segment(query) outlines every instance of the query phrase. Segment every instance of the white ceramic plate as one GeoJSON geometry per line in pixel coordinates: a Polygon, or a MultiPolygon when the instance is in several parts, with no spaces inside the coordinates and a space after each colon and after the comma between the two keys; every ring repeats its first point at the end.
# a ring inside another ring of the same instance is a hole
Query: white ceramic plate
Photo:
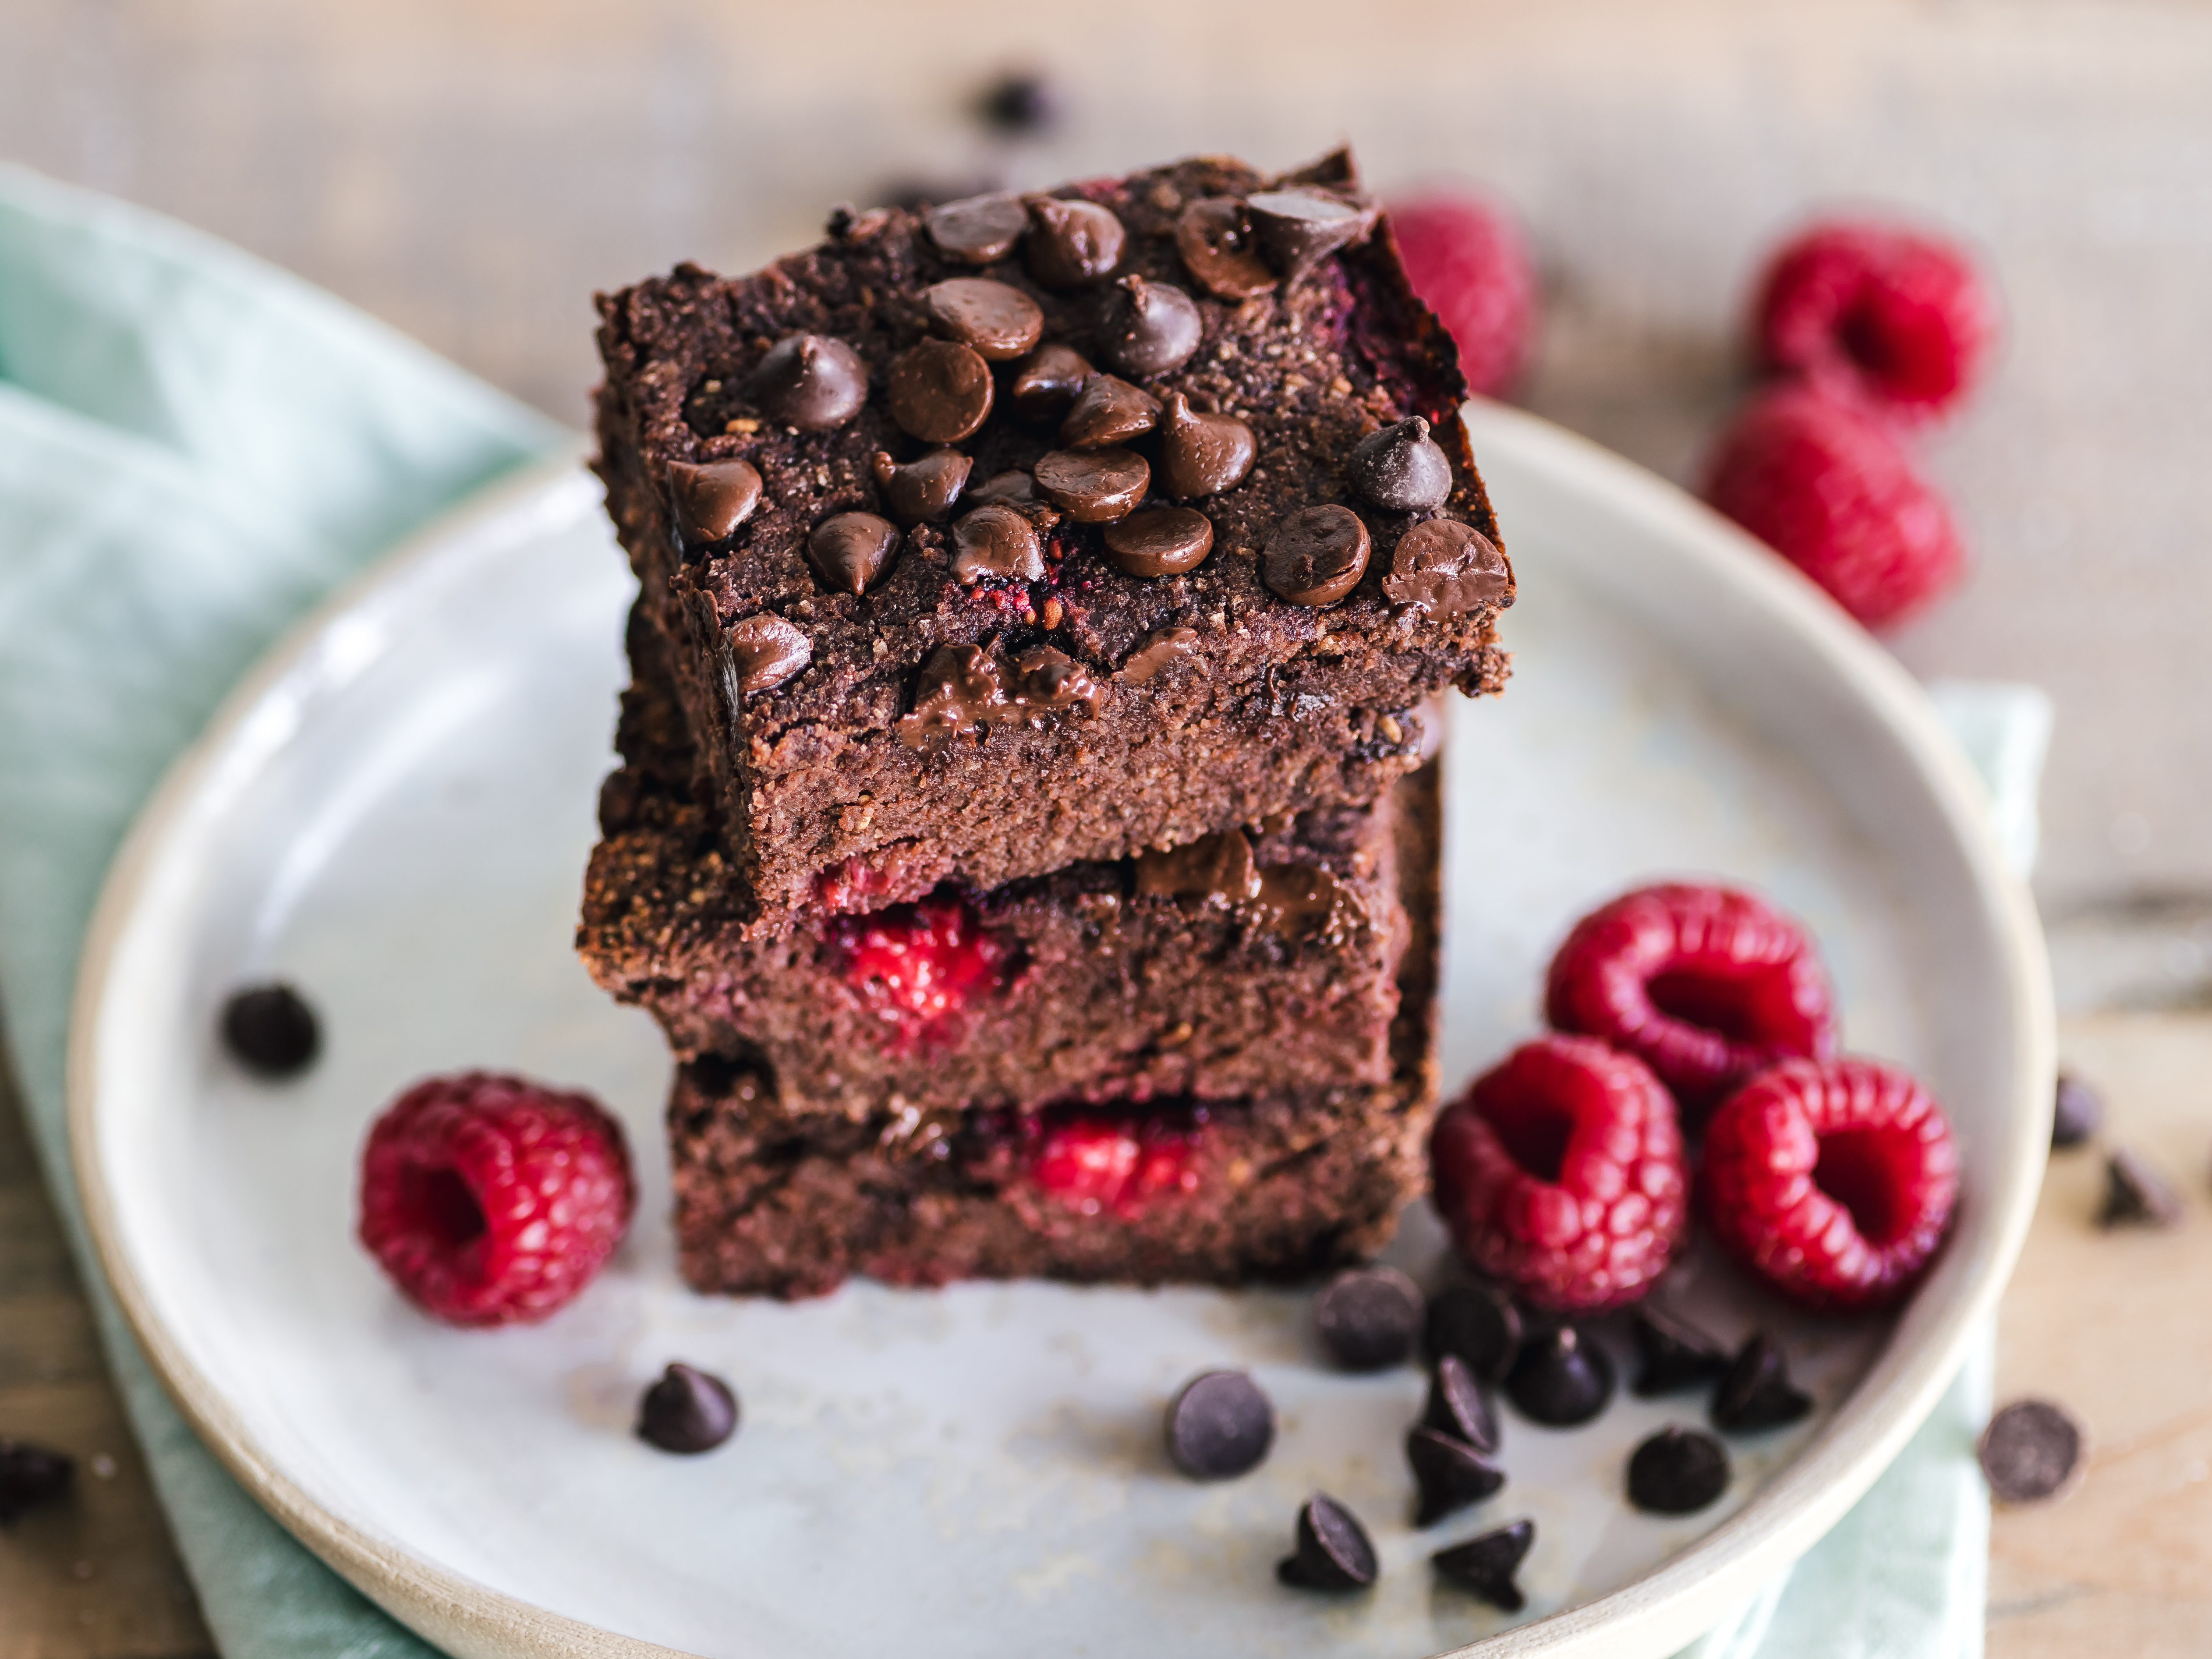
{"type": "MultiPolygon", "coordinates": [[[[2051,1042],[2039,934],[1981,824],[1974,786],[1906,677],[1808,586],[1668,487],[1526,416],[1477,406],[1469,422],[1520,572],[1516,680],[1503,700],[1460,709],[1449,744],[1448,944],[1443,1031],[1448,1088],[1536,1027],[1540,969],[1571,920],[1613,891],[1665,872],[1713,873],[1760,886],[1813,925],[1839,985],[1848,1042],[1917,1067],[1948,1107],[1965,1154],[1961,1220],[1937,1270],[1898,1321],[1830,1326],[1778,1316],[1722,1268],[1692,1262],[1676,1294],[1726,1335],[1778,1317],[1823,1409],[1801,1428],[1739,1443],[1735,1485],[1715,1510],[1684,1521],[1638,1516],[1620,1497],[1626,1451],[1698,1402],[1620,1400],[1592,1427],[1562,1434],[1508,1418],[1503,1495],[1417,1534],[1398,1443],[1422,1387],[1414,1371],[1346,1378],[1310,1362],[1298,1294],[975,1284],[928,1294],[860,1285],[802,1307],[696,1298],[675,1279],[659,1115],[667,1066],[650,1023],[599,995],[570,952],[572,921],[611,722],[629,580],[581,471],[550,471],[458,515],[376,572],[277,651],[167,781],[110,879],[80,987],[71,1081],[78,1166],[104,1261],[153,1363],[217,1455],[307,1545],[403,1620],[462,1656],[635,1654],[657,1646],[714,1656],[1327,1654],[1406,1659],[1474,1642],[1486,1654],[1663,1656],[1711,1626],[1815,1540],[1870,1483],[1929,1409],[1998,1294],[2033,1203],[2046,1134],[2051,1042]],[[542,1328],[484,1334],[441,1328],[403,1305],[351,1239],[356,1156],[368,1121],[397,1091],[427,1072],[507,1066],[599,1091],[629,1123],[645,1197],[633,1237],[580,1301],[542,1328]],[[1279,1402],[1283,1431],[1261,1471],[1220,1486],[1179,1480],[1158,1448],[1161,1406],[1183,1376],[1215,1365],[1250,1366],[1279,1402]],[[271,974],[303,985],[325,1016],[326,1056],[295,1086],[256,1085],[224,1062],[211,1034],[228,988],[271,974]],[[1346,1601],[1292,1594],[1273,1581],[1297,1503],[1321,1488],[1365,1516],[1386,1565],[1376,1591],[1346,1601]],[[656,1455],[628,1433],[639,1389],[674,1357],[727,1374],[744,1400],[744,1431],[711,1457],[656,1455]],[[1517,1621],[1433,1583],[1428,1552],[1523,1514],[1539,1523],[1517,1621]]],[[[1423,1209],[1395,1247],[1417,1272],[1436,1267],[1438,1233],[1423,1209]]]]}

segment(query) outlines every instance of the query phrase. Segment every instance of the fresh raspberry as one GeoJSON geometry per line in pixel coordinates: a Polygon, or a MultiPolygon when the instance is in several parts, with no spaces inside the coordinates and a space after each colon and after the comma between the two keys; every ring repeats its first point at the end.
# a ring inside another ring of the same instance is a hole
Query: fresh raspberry
{"type": "Polygon", "coordinates": [[[1200,1182],[1195,1165],[1197,1127],[1161,1118],[1120,1119],[1086,1114],[1059,1119],[1041,1129],[1030,1161],[1030,1171],[1038,1186],[1060,1201],[1086,1214],[1133,1212],[1163,1195],[1194,1191],[1200,1182]]]}
{"type": "Polygon", "coordinates": [[[1830,988],[1811,941],[1795,921],[1749,894],[1715,886],[1664,883],[1629,892],[1577,922],[1552,961],[1547,988],[1547,1017],[1558,1030],[1594,1036],[1646,1061],[1692,1120],[1759,1070],[1788,1057],[1826,1058],[1835,1048],[1830,988]]]}
{"type": "Polygon", "coordinates": [[[1539,294],[1533,261],[1517,223],[1498,208],[1475,197],[1436,194],[1394,204],[1389,212],[1405,270],[1415,292],[1437,313],[1457,344],[1462,370],[1473,392],[1501,396],[1515,384],[1526,367],[1538,325],[1539,294]]]}
{"type": "Polygon", "coordinates": [[[1572,1314],[1605,1310],[1633,1300],[1663,1271],[1685,1234],[1687,1203],[1686,1164],[1674,1104],[1643,1061],[1584,1036],[1552,1036],[1522,1045],[1439,1115],[1430,1142],[1435,1200],[1465,1260],[1476,1271],[1514,1285],[1535,1305],[1572,1314]]]}
{"type": "Polygon", "coordinates": [[[971,908],[957,898],[937,896],[844,922],[838,930],[843,943],[842,972],[848,982],[885,1023],[885,1038],[895,1048],[910,1048],[921,1041],[945,1037],[959,1012],[975,998],[1002,989],[1013,965],[1010,947],[982,927],[971,908]]]}
{"type": "Polygon", "coordinates": [[[1909,422],[1929,419],[1951,410],[1978,379],[1995,332],[1994,308],[1984,284],[1963,251],[1942,240],[1886,224],[1842,222],[1814,226],[1781,247],[1765,272],[1753,312],[1757,348],[1766,367],[1804,376],[1816,387],[1909,422]]]}
{"type": "Polygon", "coordinates": [[[1860,1310],[1894,1302],[1938,1246],[1954,1210],[1958,1185],[1957,1158],[1947,1121],[1927,1091],[1903,1069],[1868,1060],[1788,1061],[1753,1080],[1719,1107],[1706,1131],[1698,1196],[1701,1214],[1723,1247],[1748,1269],[1793,1300],[1813,1309],[1860,1310]]]}
{"type": "Polygon", "coordinates": [[[419,1082],[392,1103],[372,1127],[362,1158],[359,1237],[406,1296],[429,1314],[454,1324],[480,1327],[542,1320],[574,1297],[593,1277],[622,1238],[635,1206],[635,1187],[621,1126],[588,1096],[551,1090],[516,1077],[471,1073],[419,1082]]]}
{"type": "Polygon", "coordinates": [[[1762,392],[1721,436],[1707,465],[1705,500],[1790,561],[1869,629],[1893,627],[1954,586],[1963,570],[1964,555],[1948,510],[1886,424],[1856,407],[1799,385],[1762,392]]]}

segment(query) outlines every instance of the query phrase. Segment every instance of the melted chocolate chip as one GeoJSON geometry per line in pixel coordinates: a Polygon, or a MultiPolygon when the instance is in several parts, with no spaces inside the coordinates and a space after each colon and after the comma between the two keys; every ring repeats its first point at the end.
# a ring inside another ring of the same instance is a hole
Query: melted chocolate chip
{"type": "Polygon", "coordinates": [[[739,458],[696,464],[673,461],[669,469],[678,532],[686,549],[727,540],[756,510],[763,496],[763,479],[752,464],[739,458]]]}
{"type": "Polygon", "coordinates": [[[24,1511],[59,1498],[71,1484],[74,1463],[67,1455],[0,1437],[0,1525],[10,1524],[24,1511]]]}
{"type": "Polygon", "coordinates": [[[1437,1361],[1421,1420],[1422,1425],[1464,1443],[1484,1453],[1494,1452],[1501,1443],[1498,1425],[1488,1399],[1473,1370],[1455,1355],[1446,1354],[1437,1361]]]}
{"type": "Polygon", "coordinates": [[[1424,1346],[1432,1363],[1454,1355],[1476,1376],[1492,1382],[1501,1380],[1510,1368],[1522,1339],[1520,1314],[1509,1297],[1490,1286],[1455,1285],[1440,1291],[1429,1304],[1424,1333],[1424,1346]]]}
{"type": "Polygon", "coordinates": [[[1109,275],[1120,261],[1125,239],[1124,227],[1109,210],[1089,201],[1038,197],[1028,199],[1030,223],[1024,252],[1031,277],[1047,288],[1068,289],[1085,286],[1109,275]]]}
{"type": "Polygon", "coordinates": [[[983,483],[967,492],[966,499],[972,505],[999,504],[1021,507],[1042,507],[1042,500],[1033,477],[1026,471],[1009,471],[995,474],[983,483]]]}
{"type": "Polygon", "coordinates": [[[960,496],[973,465],[972,459],[951,448],[938,448],[903,465],[895,464],[888,453],[877,450],[872,459],[872,470],[884,501],[899,521],[908,526],[942,519],[960,496]]]}
{"type": "Polygon", "coordinates": [[[922,297],[932,325],[945,337],[967,347],[988,362],[1012,361],[1032,350],[1041,337],[1043,320],[1041,309],[1029,295],[1006,283],[982,277],[957,277],[942,281],[926,289],[922,297]]]}
{"type": "Polygon", "coordinates": [[[2087,1141],[2095,1133],[2104,1116],[2103,1102],[2095,1089],[2072,1073],[2061,1073],[2057,1080],[2051,1145],[2054,1150],[2069,1149],[2087,1141]]]}
{"type": "Polygon", "coordinates": [[[1629,1501],[1640,1510],[1660,1515],[1687,1515],[1706,1508],[1723,1494],[1731,1479],[1728,1452],[1719,1441],[1700,1430],[1670,1424],[1640,1443],[1631,1456],[1626,1478],[1629,1501]]]}
{"type": "Polygon", "coordinates": [[[680,1362],[669,1364],[662,1376],[642,1395],[635,1431],[641,1439],[665,1451],[690,1455],[709,1451],[728,1441],[739,1424],[739,1405],[733,1393],[721,1378],[680,1362]]]}
{"type": "Polygon", "coordinates": [[[1256,441],[1251,428],[1243,421],[1224,414],[1194,411],[1182,392],[1170,392],[1160,405],[1160,479],[1164,494],[1184,499],[1212,495],[1237,485],[1250,472],[1256,453],[1256,441]]]}
{"type": "Polygon", "coordinates": [[[1275,1420],[1271,1401],[1249,1374],[1242,1371],[1211,1371],[1194,1376],[1182,1387],[1169,1407],[1165,1421],[1166,1448],[1176,1466],[1193,1479],[1208,1480],[1234,1478],[1255,1468],[1267,1457],[1275,1433],[1275,1420]]]}
{"type": "Polygon", "coordinates": [[[1203,322],[1195,303],[1178,287],[1149,282],[1133,273],[1119,279],[1099,330],[1103,355],[1112,368],[1132,379],[1154,379],[1179,368],[1196,350],[1202,337],[1203,322]]]}
{"type": "Polygon", "coordinates": [[[954,735],[989,725],[1005,717],[1010,706],[1000,669],[978,646],[940,646],[925,663],[919,675],[912,711],[898,721],[896,728],[902,742],[915,749],[939,748],[954,735]]]}
{"type": "Polygon", "coordinates": [[[2129,1148],[2116,1148],[2107,1157],[2106,1195],[2095,1224],[2105,1230],[2130,1225],[2156,1229],[2173,1226],[2183,1218],[2183,1205],[2173,1189],[2145,1160],[2129,1148]]]}
{"type": "Polygon", "coordinates": [[[2081,1427],[2070,1414],[2052,1402],[2032,1399],[2013,1402],[1996,1412],[1977,1443],[1977,1456],[1995,1498],[2008,1504],[2031,1504],[2054,1497],[2068,1486],[2081,1466],[2084,1441],[2081,1427]]]}
{"type": "Polygon", "coordinates": [[[1278,1563],[1279,1581],[1293,1587],[1322,1590],[1348,1590],[1370,1587],[1379,1576],[1379,1564],[1367,1533],[1350,1510],[1327,1495],[1316,1493],[1301,1510],[1297,1519],[1296,1553],[1278,1563]]]}
{"type": "Polygon", "coordinates": [[[1073,348],[1055,342],[1040,344],[1020,365],[1007,388],[1008,402],[1021,419],[1041,424],[1060,420],[1073,404],[1094,372],[1092,365],[1073,348]]]}
{"type": "Polygon", "coordinates": [[[1790,1382],[1786,1356],[1779,1344],[1762,1331],[1747,1339],[1732,1359],[1711,1404],[1710,1415],[1715,1426],[1728,1432],[1751,1432],[1784,1425],[1802,1419],[1812,1411],[1813,1400],[1790,1382]]]}
{"type": "Polygon", "coordinates": [[[1371,433],[1355,446],[1346,467],[1352,487],[1375,507],[1395,512],[1428,511],[1442,506],[1450,491],[1452,479],[1449,457],[1430,435],[1429,422],[1417,415],[1371,433]]]}
{"type": "Polygon", "coordinates": [[[1535,1528],[1532,1520],[1523,1519],[1435,1553],[1431,1559],[1443,1577],[1507,1613],[1519,1612],[1527,1600],[1515,1581],[1519,1568],[1533,1545],[1535,1528]]]}
{"type": "Polygon", "coordinates": [[[1187,627],[1176,627],[1155,630],[1146,638],[1124,662],[1120,677],[1131,684],[1146,684],[1163,671],[1196,654],[1201,640],[1196,630],[1187,627]]]}
{"type": "Polygon", "coordinates": [[[803,333],[787,337],[769,350],[748,380],[745,392],[752,403],[772,418],[805,432],[832,430],[850,420],[864,405],[868,388],[866,366],[852,347],[833,337],[803,333]]]}
{"type": "Polygon", "coordinates": [[[968,437],[981,426],[991,408],[994,387],[988,365],[969,347],[940,340],[926,340],[906,351],[894,362],[888,379],[887,404],[893,418],[904,431],[928,443],[946,444],[968,437]]]}
{"type": "Polygon", "coordinates": [[[760,613],[743,619],[727,629],[725,636],[729,654],[729,666],[738,696],[775,689],[803,670],[811,659],[811,643],[807,636],[791,623],[770,613],[760,613]]]}
{"type": "Polygon", "coordinates": [[[1089,451],[1053,451],[1042,457],[1032,468],[1036,483],[1047,499],[1076,521],[1085,523],[1109,522],[1126,517],[1143,497],[1149,484],[1150,469],[1144,459],[1126,448],[1109,447],[1089,451]]]}
{"type": "Polygon", "coordinates": [[[1504,557],[1496,545],[1469,526],[1448,519],[1433,519],[1414,526],[1401,538],[1392,555],[1390,569],[1381,583],[1384,596],[1395,605],[1409,607],[1441,619],[1503,602],[1511,589],[1504,557]]]}
{"type": "Polygon", "coordinates": [[[1277,526],[1265,550],[1262,570],[1267,586],[1286,602],[1316,607],[1329,605],[1345,598],[1358,584],[1365,571],[1372,546],[1365,524],[1350,509],[1334,504],[1301,508],[1287,515],[1277,526]]]}
{"type": "Polygon", "coordinates": [[[242,988],[225,1000],[218,1025],[226,1048],[244,1067],[262,1079],[276,1079],[296,1075],[312,1065],[319,1050],[319,1024],[311,1006],[289,984],[274,982],[242,988]]]}
{"type": "Polygon", "coordinates": [[[1304,865],[1268,866],[1261,871],[1261,890],[1254,905],[1255,918],[1266,928],[1289,938],[1309,932],[1335,937],[1354,921],[1358,908],[1342,885],[1328,871],[1304,865]]]}
{"type": "Polygon", "coordinates": [[[1614,1368],[1604,1351],[1571,1326],[1560,1326],[1531,1335],[1524,1343],[1506,1382],[1506,1392],[1515,1406],[1531,1420],[1551,1426],[1575,1426],[1595,1419],[1609,1402],[1614,1386],[1614,1368]]]}
{"type": "Polygon", "coordinates": [[[1401,1364],[1412,1352],[1419,1328],[1423,1304],[1418,1289],[1404,1273],[1386,1266],[1345,1269],[1329,1280],[1315,1297],[1310,1314],[1316,1342],[1327,1359],[1340,1369],[1359,1373],[1401,1364]]]}
{"type": "Polygon", "coordinates": [[[1212,548],[1212,523],[1203,514],[1187,507],[1166,507],[1146,509],[1108,526],[1103,536],[1117,567],[1131,576],[1152,578],[1187,572],[1200,565],[1212,548]]]}
{"type": "Polygon", "coordinates": [[[1249,232],[1261,253],[1285,280],[1295,282],[1324,258],[1340,248],[1364,240],[1373,228],[1376,216],[1372,210],[1354,207],[1337,198],[1309,191],[1292,189],[1257,193],[1248,198],[1245,205],[1249,232]]]}
{"type": "Polygon", "coordinates": [[[1632,1389],[1638,1397],[1653,1398],[1706,1382],[1727,1370],[1730,1358],[1716,1340],[1648,1304],[1636,1310],[1632,1328],[1642,1366],[1632,1389]]]}
{"type": "Polygon", "coordinates": [[[1093,680],[1085,667],[1060,651],[1052,647],[1036,647],[1014,659],[1013,668],[1016,704],[1024,710],[1054,712],[1081,707],[1095,717],[1104,696],[1104,688],[1093,680]]]}
{"type": "Polygon", "coordinates": [[[1234,301],[1250,299],[1273,290],[1279,280],[1275,271],[1261,258],[1250,241],[1243,202],[1232,198],[1206,198],[1185,207],[1176,224],[1177,249],[1186,269],[1199,285],[1219,298],[1234,301]]]}
{"type": "Polygon", "coordinates": [[[1486,1460],[1476,1448],[1428,1427],[1417,1426],[1407,1432],[1405,1452],[1416,1481],[1418,1495],[1413,1519],[1415,1527],[1424,1527],[1496,1493],[1505,1483],[1504,1473],[1486,1460]]]}
{"type": "Polygon", "coordinates": [[[923,219],[927,232],[939,250],[950,258],[974,265],[988,264],[1010,254],[1029,226],[1029,211],[1018,196],[998,192],[950,202],[930,210],[923,219]]]}
{"type": "Polygon", "coordinates": [[[860,594],[874,585],[890,567],[902,542],[899,528],[884,518],[862,511],[835,514],[814,529],[805,544],[805,556],[823,586],[831,592],[860,594]]]}
{"type": "Polygon", "coordinates": [[[1208,836],[1170,850],[1147,849],[1135,860],[1136,890],[1140,896],[1162,896],[1242,904],[1259,896],[1260,878],[1250,841],[1240,830],[1208,836]]]}
{"type": "Polygon", "coordinates": [[[953,525],[954,551],[951,569],[957,580],[971,582],[988,578],[1034,582],[1046,574],[1042,545],[1036,528],[1024,514],[1010,506],[988,501],[967,513],[953,525]]]}
{"type": "Polygon", "coordinates": [[[1161,404],[1143,390],[1115,377],[1095,374],[1085,383],[1061,423],[1060,434],[1062,443],[1070,448],[1085,449],[1117,446],[1154,428],[1161,414],[1161,404]]]}

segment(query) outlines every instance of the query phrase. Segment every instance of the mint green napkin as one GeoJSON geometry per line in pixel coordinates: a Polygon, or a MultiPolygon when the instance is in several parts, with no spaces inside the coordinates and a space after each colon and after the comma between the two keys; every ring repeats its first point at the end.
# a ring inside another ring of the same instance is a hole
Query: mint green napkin
{"type": "MultiPolygon", "coordinates": [[[[234,680],[291,622],[394,541],[482,485],[563,442],[562,430],[329,297],[210,240],[133,209],[0,167],[0,999],[36,1142],[84,1271],[112,1367],[216,1638],[228,1659],[429,1659],[430,1651],[313,1559],[238,1488],[174,1413],[108,1297],[84,1236],[68,1164],[63,1089],[67,1015],[82,937],[107,864],[139,805],[234,680]]],[[[1990,1393],[1985,1350],[1899,1460],[1835,1532],[1735,1620],[1691,1650],[1703,1659],[1957,1659],[1980,1653],[1988,1509],[1971,1454],[1990,1393]]],[[[2048,707],[2018,688],[1984,688],[1954,700],[2004,820],[2029,825],[2048,707]]]]}

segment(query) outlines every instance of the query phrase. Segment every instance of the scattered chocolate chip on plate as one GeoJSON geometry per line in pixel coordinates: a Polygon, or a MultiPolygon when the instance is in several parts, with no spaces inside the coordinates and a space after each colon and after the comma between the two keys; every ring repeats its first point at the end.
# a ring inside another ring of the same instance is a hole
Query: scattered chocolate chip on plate
{"type": "Polygon", "coordinates": [[[2081,1468],[2085,1437],[2078,1422],[2061,1407],[2045,1400],[2026,1399],[2010,1403],[1996,1413],[1977,1443],[1977,1456],[1995,1498],[2008,1504],[2028,1504],[2051,1498],[2067,1487],[2081,1468]]]}

